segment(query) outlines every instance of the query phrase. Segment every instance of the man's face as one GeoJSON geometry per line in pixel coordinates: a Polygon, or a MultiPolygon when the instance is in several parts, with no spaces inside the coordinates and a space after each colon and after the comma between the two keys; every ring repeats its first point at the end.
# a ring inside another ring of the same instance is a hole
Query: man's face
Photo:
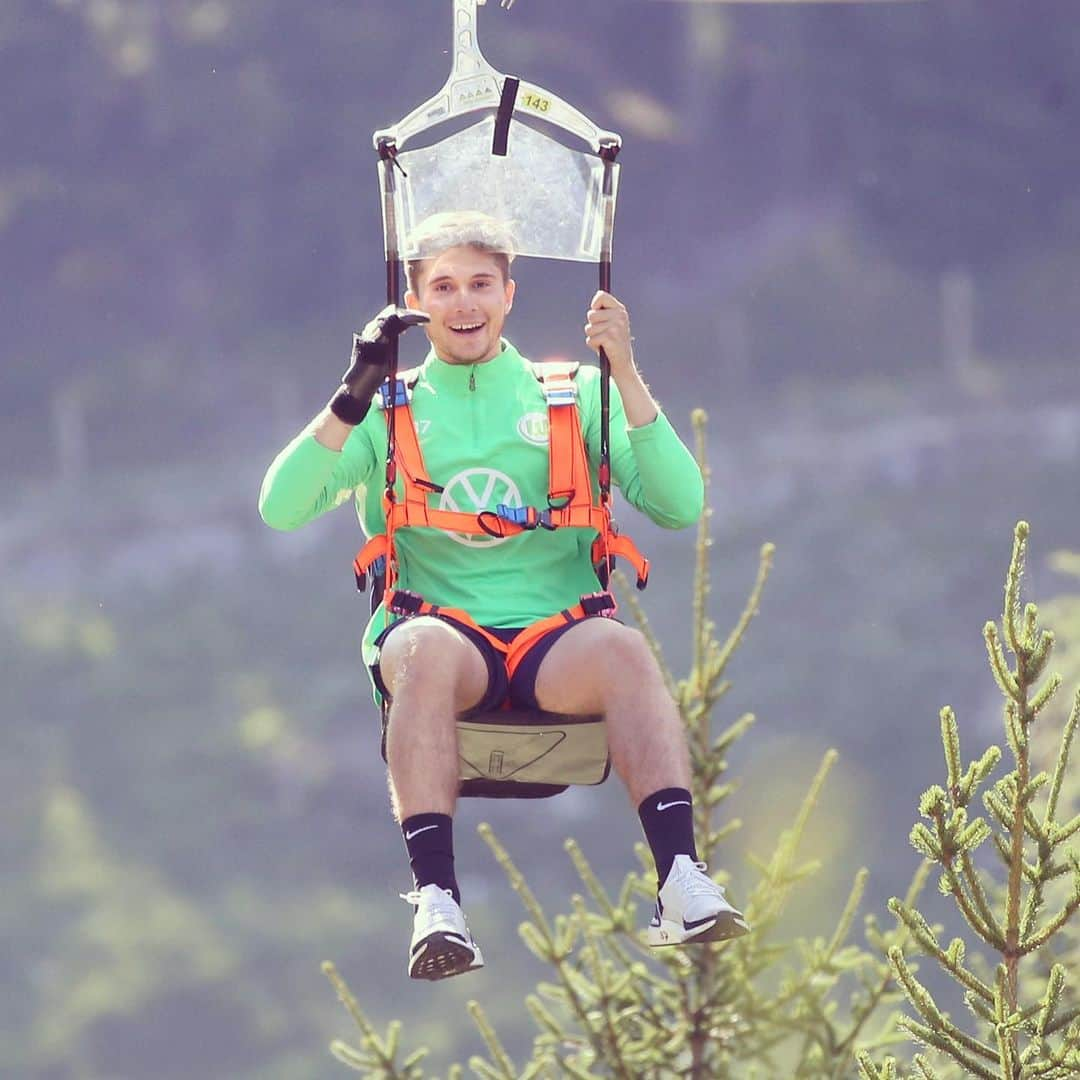
{"type": "Polygon", "coordinates": [[[449,249],[424,264],[417,282],[417,293],[406,293],[406,306],[428,312],[431,321],[425,325],[425,331],[439,358],[451,364],[472,364],[493,359],[501,350],[500,334],[514,296],[515,284],[513,280],[504,282],[499,264],[492,255],[467,246],[449,249]]]}

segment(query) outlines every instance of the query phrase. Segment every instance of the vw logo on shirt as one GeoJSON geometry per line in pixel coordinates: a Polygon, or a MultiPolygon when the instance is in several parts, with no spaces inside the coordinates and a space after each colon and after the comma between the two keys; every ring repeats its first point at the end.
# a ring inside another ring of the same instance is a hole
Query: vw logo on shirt
{"type": "Polygon", "coordinates": [[[548,446],[550,426],[548,414],[544,412],[531,412],[523,415],[518,422],[517,427],[518,434],[526,441],[536,446],[548,446]]]}
{"type": "MultiPolygon", "coordinates": [[[[465,470],[455,475],[445,486],[439,501],[439,509],[477,514],[484,510],[493,510],[501,503],[515,508],[524,505],[520,491],[512,479],[501,471],[479,467],[465,470]]],[[[447,537],[467,546],[489,546],[502,543],[509,538],[446,532],[447,537]]]]}

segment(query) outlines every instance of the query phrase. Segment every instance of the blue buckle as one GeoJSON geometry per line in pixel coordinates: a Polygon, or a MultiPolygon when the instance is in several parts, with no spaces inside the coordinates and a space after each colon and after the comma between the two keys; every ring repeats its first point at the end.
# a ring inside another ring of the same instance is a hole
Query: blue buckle
{"type": "MultiPolygon", "coordinates": [[[[395,381],[395,390],[393,403],[395,407],[409,404],[409,392],[408,388],[403,380],[399,379],[395,381]]],[[[381,400],[382,408],[386,409],[390,407],[390,390],[387,380],[379,388],[379,392],[381,400]]]]}
{"type": "Polygon", "coordinates": [[[506,504],[497,504],[495,512],[497,517],[501,519],[517,525],[528,531],[532,531],[539,526],[549,530],[554,530],[555,526],[552,522],[550,510],[539,511],[533,506],[513,507],[506,504]]]}
{"type": "Polygon", "coordinates": [[[577,393],[576,384],[571,383],[565,386],[544,387],[547,405],[552,406],[572,405],[576,403],[577,393]]]}

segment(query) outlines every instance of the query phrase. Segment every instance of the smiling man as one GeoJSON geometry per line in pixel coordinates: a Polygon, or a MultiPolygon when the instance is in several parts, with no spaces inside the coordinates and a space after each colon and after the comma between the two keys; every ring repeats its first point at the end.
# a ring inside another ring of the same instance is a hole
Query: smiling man
{"type": "MultiPolygon", "coordinates": [[[[569,527],[511,532],[414,526],[393,531],[398,593],[462,614],[460,618],[426,608],[404,616],[379,604],[364,635],[364,655],[378,699],[389,703],[385,749],[393,810],[401,827],[414,879],[414,925],[407,970],[412,978],[438,979],[483,967],[483,958],[463,915],[454,867],[452,821],[459,785],[456,719],[504,704],[570,715],[604,715],[612,765],[629,792],[656,862],[658,896],[646,939],[656,946],[720,940],[747,932],[748,926],[696,859],[688,752],[679,715],[642,633],[585,609],[598,584],[591,553],[595,530],[569,527]],[[538,635],[521,633],[559,613],[558,625],[538,635]]],[[[424,325],[431,348],[422,366],[408,374],[410,412],[431,486],[428,508],[495,516],[498,507],[548,507],[548,402],[536,368],[501,334],[515,296],[512,237],[497,221],[472,211],[429,218],[412,239],[418,255],[406,265],[406,309],[386,309],[357,335],[345,380],[330,402],[272,463],[263,483],[259,509],[268,525],[285,530],[298,527],[353,496],[366,535],[382,534],[386,524],[380,485],[386,450],[386,424],[381,405],[390,341],[411,325],[424,325]]],[[[662,527],[683,529],[697,522],[704,501],[699,466],[654,401],[635,364],[628,311],[613,295],[598,291],[586,312],[585,344],[608,355],[612,375],[610,453],[612,478],[628,502],[662,527]]],[[[573,379],[585,453],[596,491],[600,436],[599,369],[583,365],[573,379]]]]}

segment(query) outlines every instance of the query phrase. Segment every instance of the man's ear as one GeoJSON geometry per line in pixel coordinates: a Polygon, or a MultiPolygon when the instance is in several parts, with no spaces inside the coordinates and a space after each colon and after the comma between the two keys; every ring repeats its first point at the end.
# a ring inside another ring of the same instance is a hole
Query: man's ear
{"type": "Polygon", "coordinates": [[[507,314],[511,310],[516,290],[516,280],[510,279],[506,282],[505,289],[505,307],[507,314]]]}
{"type": "Polygon", "coordinates": [[[420,310],[420,302],[418,297],[411,289],[406,291],[404,298],[405,304],[406,307],[412,310],[420,310]]]}

